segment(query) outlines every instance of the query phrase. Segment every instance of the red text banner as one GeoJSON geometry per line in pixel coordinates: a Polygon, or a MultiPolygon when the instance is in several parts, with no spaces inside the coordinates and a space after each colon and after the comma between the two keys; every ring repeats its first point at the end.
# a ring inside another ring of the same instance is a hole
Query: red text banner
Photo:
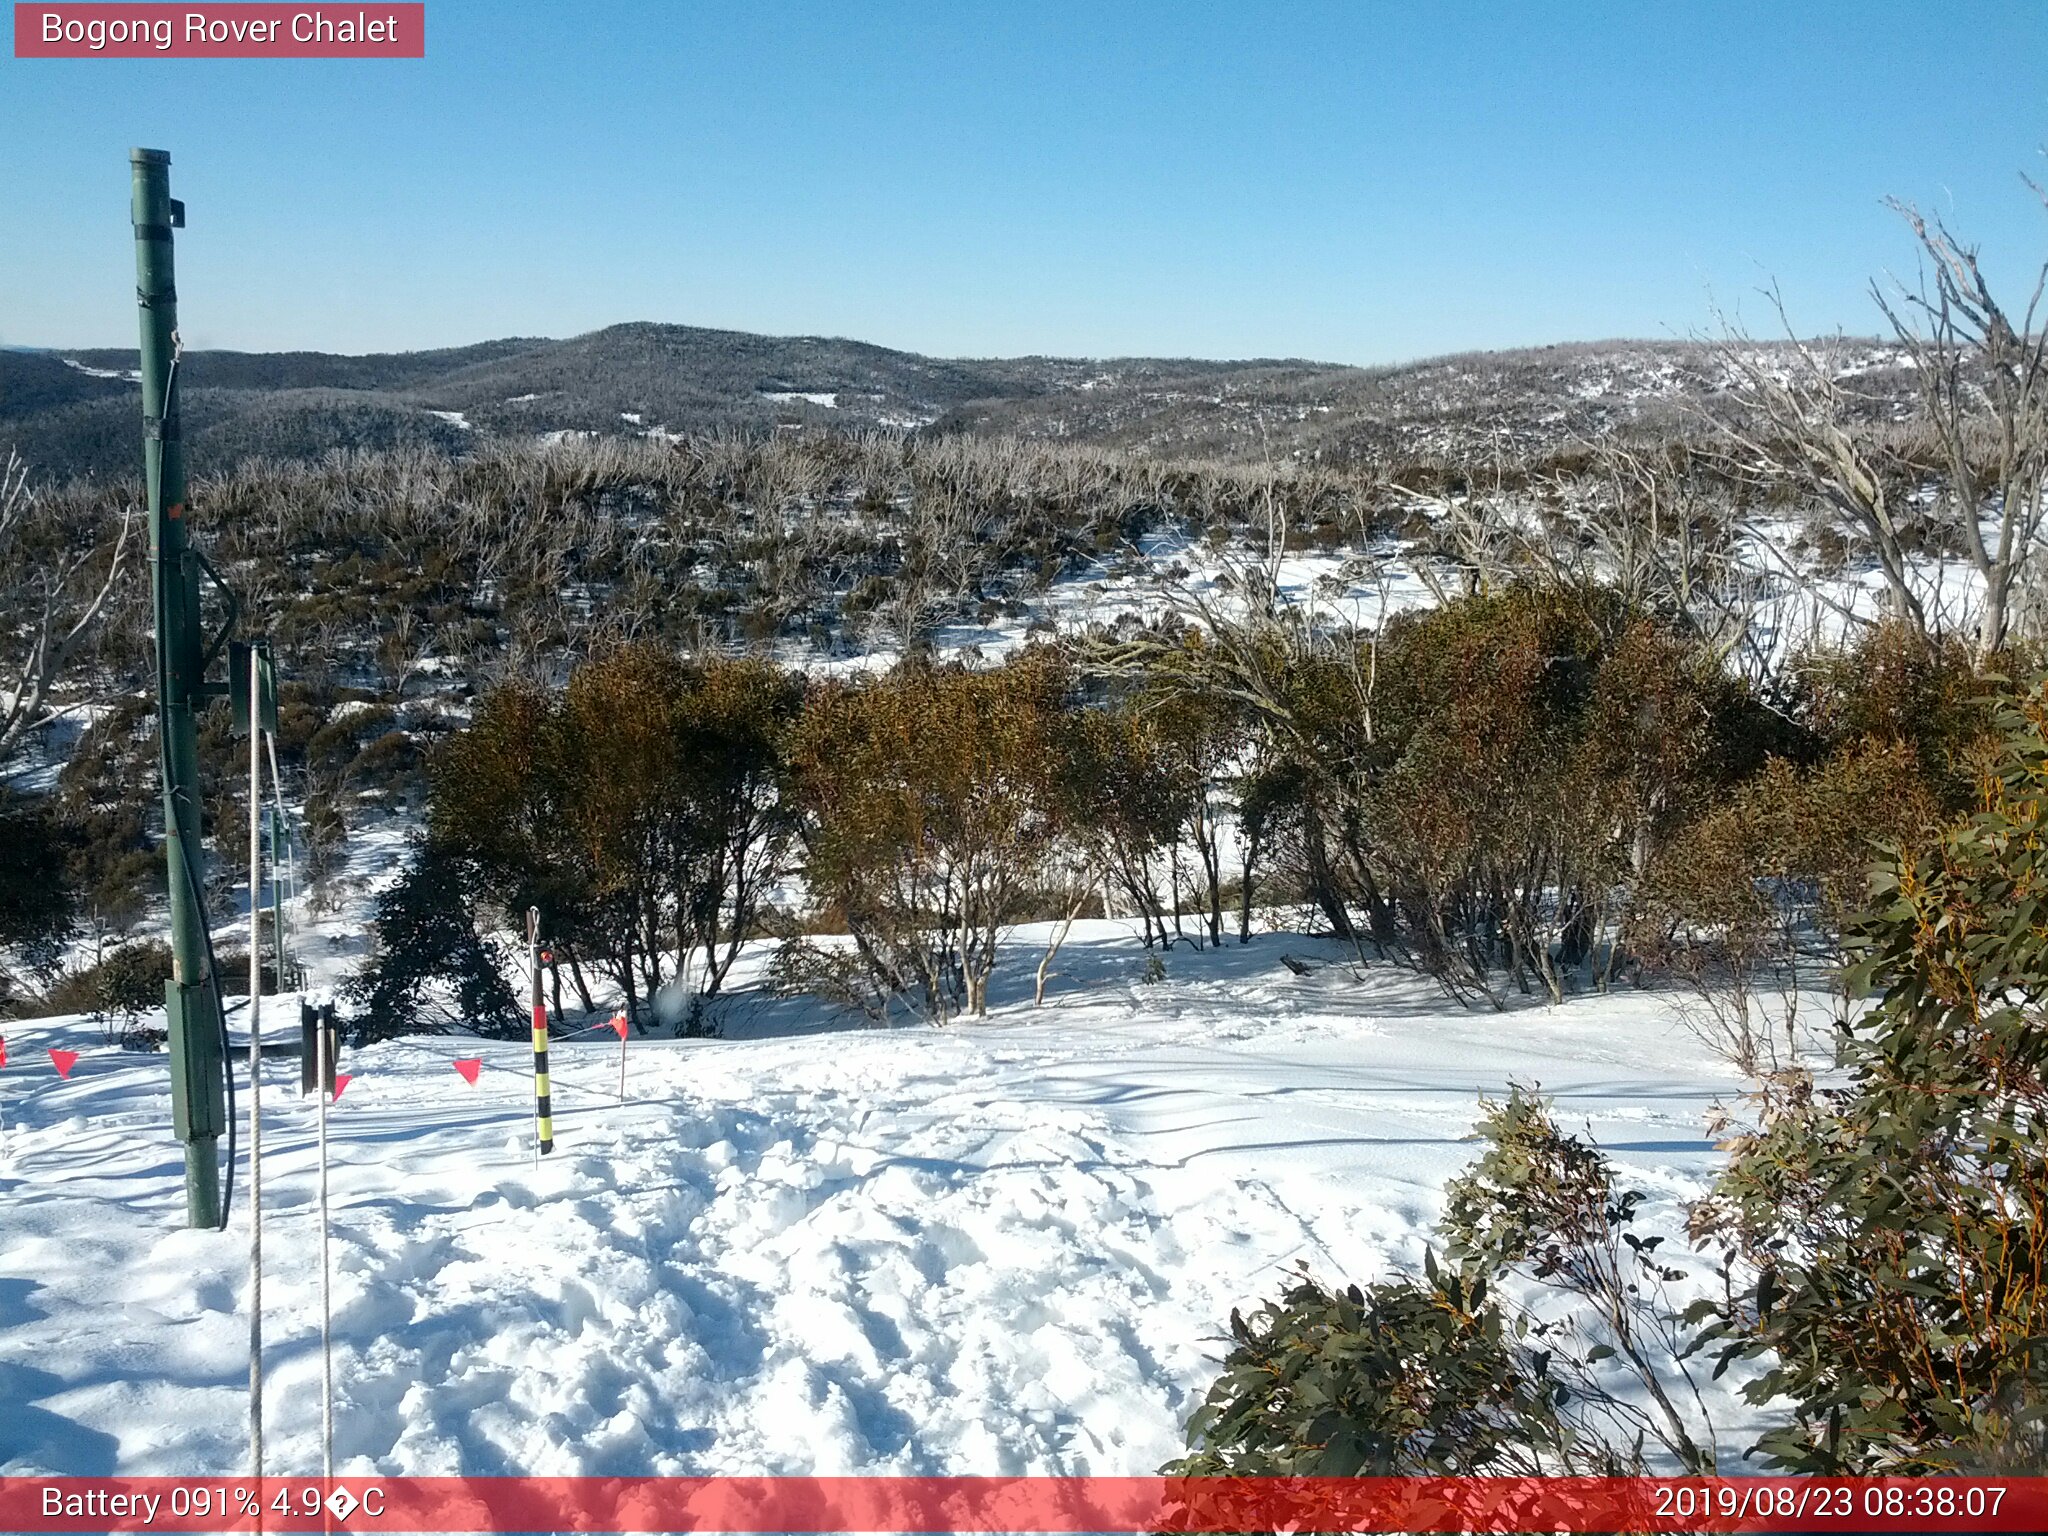
{"type": "Polygon", "coordinates": [[[19,58],[424,58],[425,49],[425,7],[424,3],[312,4],[241,3],[214,4],[100,3],[14,4],[14,53],[19,58]]]}
{"type": "Polygon", "coordinates": [[[445,1532],[809,1532],[1200,1533],[1268,1530],[1434,1532],[2007,1532],[2048,1530],[2048,1478],[1304,1478],[522,1478],[370,1478],[0,1478],[0,1530],[29,1533],[98,1531],[445,1532]]]}

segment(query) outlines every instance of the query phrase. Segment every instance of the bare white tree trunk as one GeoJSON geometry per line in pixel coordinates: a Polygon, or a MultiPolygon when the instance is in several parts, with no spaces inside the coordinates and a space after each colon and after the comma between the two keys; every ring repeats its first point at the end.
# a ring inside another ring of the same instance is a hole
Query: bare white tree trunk
{"type": "Polygon", "coordinates": [[[19,652],[6,666],[8,692],[0,700],[0,764],[8,761],[32,733],[64,712],[52,704],[52,691],[72,661],[97,630],[125,572],[134,511],[125,511],[103,578],[95,586],[90,578],[99,550],[91,549],[53,561],[29,555],[21,546],[35,498],[27,486],[27,466],[11,451],[0,471],[0,567],[8,571],[8,587],[0,597],[6,623],[1,626],[19,652]]]}

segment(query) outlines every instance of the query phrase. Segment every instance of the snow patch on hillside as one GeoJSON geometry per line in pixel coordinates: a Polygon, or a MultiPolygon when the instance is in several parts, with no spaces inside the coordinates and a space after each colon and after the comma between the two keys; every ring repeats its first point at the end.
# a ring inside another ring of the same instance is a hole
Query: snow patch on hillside
{"type": "Polygon", "coordinates": [[[114,370],[95,368],[69,358],[61,359],[68,366],[83,374],[98,378],[120,380],[137,383],[141,382],[141,374],[139,370],[114,370]]]}

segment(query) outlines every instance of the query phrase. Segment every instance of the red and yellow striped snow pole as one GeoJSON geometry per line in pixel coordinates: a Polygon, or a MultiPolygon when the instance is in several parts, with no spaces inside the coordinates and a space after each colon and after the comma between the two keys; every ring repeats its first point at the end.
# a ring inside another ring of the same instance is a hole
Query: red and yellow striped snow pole
{"type": "Polygon", "coordinates": [[[531,975],[532,1037],[534,1060],[537,1128],[540,1153],[547,1154],[553,1150],[552,1110],[548,1058],[548,1022],[543,996],[541,971],[542,955],[538,940],[539,918],[538,908],[530,908],[528,915],[529,954],[531,975]]]}

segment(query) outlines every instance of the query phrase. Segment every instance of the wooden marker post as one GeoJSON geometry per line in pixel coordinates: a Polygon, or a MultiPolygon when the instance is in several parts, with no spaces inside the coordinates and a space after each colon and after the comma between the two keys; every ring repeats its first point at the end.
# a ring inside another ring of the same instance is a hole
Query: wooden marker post
{"type": "Polygon", "coordinates": [[[614,1017],[611,1022],[620,1039],[621,1047],[619,1062],[619,1096],[623,1102],[626,1095],[626,1061],[627,1041],[630,1025],[628,1016],[622,1012],[614,1017]]]}
{"type": "Polygon", "coordinates": [[[539,1150],[543,1155],[553,1151],[552,1113],[548,1058],[548,1022],[544,1000],[541,969],[543,954],[539,942],[539,914],[537,908],[528,908],[528,926],[536,1107],[536,1116],[539,1150]]]}

